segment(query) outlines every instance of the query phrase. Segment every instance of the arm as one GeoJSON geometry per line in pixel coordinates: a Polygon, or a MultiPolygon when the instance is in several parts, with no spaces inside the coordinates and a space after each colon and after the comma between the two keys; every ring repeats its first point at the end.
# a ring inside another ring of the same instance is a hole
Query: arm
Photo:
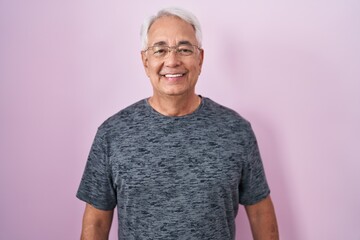
{"type": "Polygon", "coordinates": [[[274,209],[270,196],[257,203],[252,205],[245,206],[245,207],[250,224],[254,240],[279,240],[279,235],[278,231],[277,222],[274,209]]]}
{"type": "Polygon", "coordinates": [[[85,212],[84,213],[82,227],[81,240],[107,240],[108,238],[113,216],[113,210],[107,211],[97,209],[89,204],[86,204],[85,212]]]}

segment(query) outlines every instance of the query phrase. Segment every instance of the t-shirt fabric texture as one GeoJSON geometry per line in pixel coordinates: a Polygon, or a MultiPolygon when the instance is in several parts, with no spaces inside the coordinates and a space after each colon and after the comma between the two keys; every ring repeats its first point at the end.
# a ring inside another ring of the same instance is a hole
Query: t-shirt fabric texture
{"type": "Polygon", "coordinates": [[[235,239],[235,220],[239,204],[248,205],[254,204],[268,196],[270,192],[266,179],[256,139],[252,130],[250,123],[233,110],[220,105],[208,98],[203,97],[200,106],[191,114],[179,117],[165,116],[155,111],[145,99],[138,102],[122,110],[108,119],[98,128],[77,194],[78,198],[101,210],[113,210],[117,205],[118,219],[118,240],[124,240],[176,240],[231,240],[235,239]]]}

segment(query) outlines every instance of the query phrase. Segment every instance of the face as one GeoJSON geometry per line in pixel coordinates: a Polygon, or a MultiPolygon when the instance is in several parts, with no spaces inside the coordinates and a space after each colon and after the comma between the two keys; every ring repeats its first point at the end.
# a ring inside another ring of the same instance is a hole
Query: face
{"type": "MultiPolygon", "coordinates": [[[[142,52],[142,60],[147,75],[150,79],[152,84],[154,97],[173,96],[190,96],[191,94],[195,94],[195,86],[199,75],[200,75],[203,58],[203,51],[196,48],[193,54],[189,56],[182,56],[174,51],[171,51],[165,58],[156,58],[150,51],[142,52]]],[[[166,16],[158,19],[153,23],[148,32],[148,47],[159,45],[176,46],[182,43],[187,42],[194,45],[198,45],[195,35],[195,31],[192,25],[176,17],[166,16]]]]}

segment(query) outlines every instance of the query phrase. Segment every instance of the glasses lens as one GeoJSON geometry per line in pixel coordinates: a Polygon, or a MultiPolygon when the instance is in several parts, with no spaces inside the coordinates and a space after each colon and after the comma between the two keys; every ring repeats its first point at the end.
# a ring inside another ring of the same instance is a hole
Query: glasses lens
{"type": "Polygon", "coordinates": [[[169,47],[165,46],[154,46],[153,48],[152,46],[153,55],[156,57],[165,57],[167,54],[169,50],[169,47]]]}
{"type": "Polygon", "coordinates": [[[192,55],[194,51],[194,47],[191,45],[180,45],[177,47],[177,51],[180,55],[187,56],[192,55]]]}

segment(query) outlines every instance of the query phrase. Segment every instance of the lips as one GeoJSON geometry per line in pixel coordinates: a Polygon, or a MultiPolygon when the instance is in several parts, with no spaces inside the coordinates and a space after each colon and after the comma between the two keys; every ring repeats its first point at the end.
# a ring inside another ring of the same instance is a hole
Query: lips
{"type": "Polygon", "coordinates": [[[166,73],[162,74],[160,73],[161,76],[166,78],[170,80],[178,80],[187,74],[185,73],[187,72],[173,72],[171,73],[166,73]]]}
{"type": "Polygon", "coordinates": [[[174,78],[181,77],[185,74],[181,74],[180,73],[176,74],[165,74],[164,76],[168,78],[174,78]]]}

